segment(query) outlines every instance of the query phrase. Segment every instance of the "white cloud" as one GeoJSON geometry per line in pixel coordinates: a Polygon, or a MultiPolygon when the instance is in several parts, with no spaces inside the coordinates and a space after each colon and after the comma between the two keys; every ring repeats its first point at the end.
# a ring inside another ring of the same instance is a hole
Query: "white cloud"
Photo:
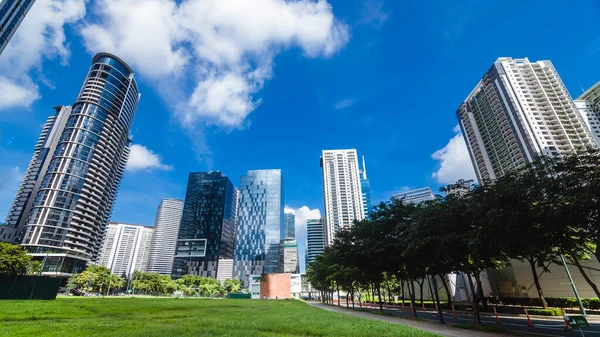
{"type": "MultiPolygon", "coordinates": [[[[463,179],[467,180],[471,179],[476,180],[476,176],[468,152],[465,141],[462,134],[458,133],[452,138],[449,141],[445,147],[432,153],[432,158],[440,162],[440,166],[438,170],[431,175],[441,184],[448,184],[455,183],[458,179],[463,179]]],[[[456,126],[453,131],[457,131],[456,126]]]]}
{"type": "Polygon", "coordinates": [[[137,144],[133,144],[130,148],[131,152],[129,158],[126,169],[129,171],[133,172],[141,170],[149,170],[153,169],[166,170],[172,170],[174,166],[163,164],[160,156],[144,146],[137,144]]]}
{"type": "MultiPolygon", "coordinates": [[[[13,37],[0,57],[0,93],[0,109],[12,108],[17,106],[30,107],[33,102],[40,98],[38,86],[30,76],[32,70],[41,71],[43,59],[59,59],[62,64],[66,66],[70,54],[64,31],[64,26],[75,22],[83,18],[85,14],[85,0],[37,0],[32,7],[13,37]]],[[[44,76],[39,75],[44,84],[44,76]]]]}
{"type": "Polygon", "coordinates": [[[353,99],[344,99],[344,100],[336,102],[334,105],[335,109],[342,110],[340,109],[345,109],[352,106],[355,102],[353,99]]]}
{"type": "Polygon", "coordinates": [[[331,6],[327,1],[241,0],[224,1],[220,0],[99,0],[96,5],[97,17],[84,27],[81,32],[88,50],[95,52],[103,50],[114,53],[129,63],[142,76],[153,80],[159,92],[165,92],[164,98],[176,105],[175,113],[183,125],[206,124],[235,128],[243,127],[245,119],[260,103],[260,99],[255,96],[272,75],[274,57],[285,48],[299,47],[307,57],[329,57],[343,47],[349,39],[348,26],[334,17],[331,6]],[[169,90],[159,90],[166,86],[169,90]]]}
{"type": "Polygon", "coordinates": [[[386,22],[389,17],[389,13],[383,11],[384,1],[373,0],[369,0],[364,3],[364,6],[360,16],[359,24],[367,24],[372,25],[379,29],[386,22]]]}
{"type": "Polygon", "coordinates": [[[298,245],[298,249],[300,265],[300,270],[301,272],[305,270],[305,248],[307,232],[306,231],[306,223],[307,219],[314,218],[320,218],[321,214],[319,209],[311,209],[305,205],[297,209],[287,206],[283,209],[285,213],[295,213],[295,230],[296,238],[298,245]]]}

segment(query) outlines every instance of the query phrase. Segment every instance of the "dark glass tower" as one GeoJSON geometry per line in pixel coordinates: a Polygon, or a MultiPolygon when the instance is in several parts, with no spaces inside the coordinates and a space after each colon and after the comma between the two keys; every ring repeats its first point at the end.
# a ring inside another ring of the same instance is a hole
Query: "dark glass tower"
{"type": "MultiPolygon", "coordinates": [[[[216,278],[220,259],[232,260],[234,256],[234,250],[236,223],[237,199],[237,191],[228,177],[220,172],[201,172],[197,173],[190,173],[187,188],[182,217],[180,224],[172,275],[177,278],[189,274],[216,278]]],[[[228,271],[229,276],[233,271],[228,271]]]]}
{"type": "Polygon", "coordinates": [[[68,276],[81,270],[88,261],[97,261],[120,182],[128,160],[130,140],[128,136],[139,99],[138,89],[132,69],[116,56],[106,53],[99,53],[94,57],[87,77],[76,101],[73,106],[50,162],[40,186],[28,219],[22,244],[34,258],[42,261],[44,274],[68,276]]]}

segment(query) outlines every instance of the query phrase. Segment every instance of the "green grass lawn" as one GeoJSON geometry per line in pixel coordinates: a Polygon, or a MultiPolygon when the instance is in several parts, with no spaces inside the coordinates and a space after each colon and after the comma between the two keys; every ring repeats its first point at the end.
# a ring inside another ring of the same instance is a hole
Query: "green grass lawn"
{"type": "Polygon", "coordinates": [[[58,298],[53,301],[0,301],[0,336],[32,336],[36,337],[57,336],[65,337],[72,336],[248,336],[423,336],[437,336],[437,335],[401,325],[357,318],[312,307],[297,301],[172,299],[160,298],[58,298]]]}

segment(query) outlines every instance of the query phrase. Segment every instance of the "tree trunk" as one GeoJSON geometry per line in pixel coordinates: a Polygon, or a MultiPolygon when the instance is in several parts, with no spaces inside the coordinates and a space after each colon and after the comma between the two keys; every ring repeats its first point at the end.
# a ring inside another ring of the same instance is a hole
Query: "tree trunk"
{"type": "Polygon", "coordinates": [[[480,273],[476,273],[475,275],[477,275],[475,277],[477,284],[478,299],[482,302],[485,307],[487,307],[488,303],[487,297],[484,296],[480,273]]]}
{"type": "Polygon", "coordinates": [[[392,297],[391,299],[392,294],[389,283],[388,281],[386,284],[388,295],[388,303],[389,303],[393,302],[392,297]]]}
{"type": "Polygon", "coordinates": [[[598,298],[600,298],[600,292],[597,286],[589,277],[580,263],[576,257],[572,256],[571,259],[577,267],[584,278],[590,286],[594,291],[598,298]]]}
{"type": "Polygon", "coordinates": [[[338,304],[337,302],[338,306],[341,306],[341,301],[340,297],[339,286],[336,285],[337,294],[338,304]]]}
{"type": "Polygon", "coordinates": [[[449,288],[445,279],[445,275],[441,274],[439,274],[439,278],[440,277],[447,296],[447,299],[448,305],[451,305],[453,301],[452,298],[452,296],[449,290],[449,288]]]}
{"type": "Polygon", "coordinates": [[[414,280],[409,280],[409,285],[408,283],[409,289],[409,293],[411,304],[411,310],[414,318],[417,319],[416,305],[416,301],[415,297],[416,297],[414,284],[414,280]]]}
{"type": "Polygon", "coordinates": [[[404,307],[405,303],[405,295],[404,282],[402,279],[401,284],[401,289],[402,295],[401,293],[402,299],[402,304],[404,307]]]}
{"type": "Polygon", "coordinates": [[[421,279],[419,283],[419,281],[416,282],[419,284],[420,294],[420,301],[422,306],[424,305],[423,300],[423,293],[424,279],[421,279]]]}
{"type": "Polygon", "coordinates": [[[350,293],[346,292],[346,306],[348,309],[349,305],[349,294],[350,293]]]}
{"type": "Polygon", "coordinates": [[[476,329],[478,328],[481,323],[481,320],[479,310],[479,302],[477,293],[473,283],[473,281],[470,274],[467,274],[468,281],[471,292],[472,298],[472,305],[474,317],[474,324],[476,329]]]}
{"type": "Polygon", "coordinates": [[[544,296],[539,280],[539,278],[536,267],[535,263],[536,262],[532,259],[527,260],[529,261],[536,288],[540,299],[542,303],[543,308],[546,309],[548,308],[548,305],[544,296]]]}
{"type": "Polygon", "coordinates": [[[354,287],[351,287],[351,292],[352,306],[353,310],[355,307],[355,300],[354,291],[354,287]]]}
{"type": "Polygon", "coordinates": [[[428,282],[432,293],[432,296],[435,301],[437,305],[438,314],[439,314],[440,323],[444,324],[443,309],[442,311],[441,304],[439,298],[438,292],[437,291],[437,287],[434,286],[433,287],[431,278],[428,278],[428,282]]]}
{"type": "Polygon", "coordinates": [[[379,282],[377,285],[378,300],[380,309],[380,311],[383,311],[383,307],[381,297],[381,286],[379,282]]]}

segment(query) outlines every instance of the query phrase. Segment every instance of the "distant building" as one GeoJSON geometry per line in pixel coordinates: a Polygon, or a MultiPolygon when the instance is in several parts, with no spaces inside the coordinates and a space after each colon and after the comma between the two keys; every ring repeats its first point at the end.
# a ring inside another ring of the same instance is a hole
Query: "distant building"
{"type": "Polygon", "coordinates": [[[307,219],[307,223],[306,256],[306,268],[308,268],[318,255],[322,254],[324,250],[327,245],[327,233],[326,226],[325,222],[323,218],[317,218],[313,219],[307,219]]]}
{"type": "Polygon", "coordinates": [[[414,204],[418,204],[427,201],[434,200],[435,196],[432,191],[429,187],[422,188],[398,193],[393,195],[393,198],[401,200],[406,204],[410,203],[414,204]]]}
{"type": "Polygon", "coordinates": [[[124,274],[128,276],[133,274],[135,270],[143,272],[147,271],[154,228],[140,225],[135,225],[110,222],[108,226],[107,233],[100,255],[98,264],[109,268],[114,275],[120,276],[124,274]]]}
{"type": "Polygon", "coordinates": [[[497,60],[483,77],[457,110],[456,114],[479,182],[495,179],[514,169],[533,161],[538,155],[551,155],[572,153],[594,146],[595,142],[592,136],[556,70],[550,61],[530,62],[527,58],[517,59],[506,57],[497,60]]]}
{"type": "Polygon", "coordinates": [[[241,176],[238,203],[238,222],[237,226],[234,265],[234,277],[240,280],[244,288],[249,287],[249,275],[275,273],[279,272],[279,245],[285,232],[284,217],[284,194],[281,170],[275,169],[271,170],[249,170],[247,176],[241,176]]]}
{"type": "Polygon", "coordinates": [[[231,278],[232,271],[224,269],[229,263],[219,266],[222,259],[232,260],[234,256],[235,234],[236,227],[237,191],[228,177],[220,172],[200,172],[189,174],[188,182],[182,218],[180,224],[172,276],[178,278],[190,274],[205,277],[218,278],[218,271],[225,272],[231,278]]]}
{"type": "Polygon", "coordinates": [[[280,263],[282,267],[282,273],[299,273],[299,261],[297,241],[293,238],[286,238],[281,242],[280,249],[280,263]]]}
{"type": "Polygon", "coordinates": [[[367,218],[372,209],[371,194],[370,182],[368,181],[364,156],[362,156],[362,170],[359,171],[360,175],[360,180],[364,213],[364,217],[367,218]]]}
{"type": "Polygon", "coordinates": [[[600,146],[600,81],[599,81],[581,95],[574,101],[583,120],[587,128],[591,132],[599,148],[600,146]]]}
{"type": "Polygon", "coordinates": [[[0,56],[18,28],[32,6],[36,0],[5,0],[0,2],[0,56]]]}
{"type": "Polygon", "coordinates": [[[182,216],[183,208],[183,201],[179,199],[172,199],[168,198],[162,200],[158,207],[155,225],[155,232],[152,240],[150,260],[148,266],[148,271],[166,275],[171,275],[177,240],[179,227],[182,216]]]}
{"type": "Polygon", "coordinates": [[[324,198],[325,202],[325,219],[327,226],[327,235],[328,245],[332,244],[336,233],[339,229],[351,227],[355,220],[363,220],[365,208],[363,202],[360,177],[359,173],[357,152],[355,148],[346,150],[323,150],[320,161],[320,165],[322,169],[324,198]]]}
{"type": "Polygon", "coordinates": [[[289,238],[295,238],[295,214],[293,213],[284,213],[285,231],[284,237],[289,238]]]}
{"type": "Polygon", "coordinates": [[[0,235],[0,241],[4,241],[19,244],[21,243],[26,225],[37,195],[39,191],[51,160],[65,128],[68,119],[72,110],[70,106],[55,106],[56,113],[48,118],[42,129],[42,132],[35,146],[33,155],[6,219],[6,235],[0,235]]]}

